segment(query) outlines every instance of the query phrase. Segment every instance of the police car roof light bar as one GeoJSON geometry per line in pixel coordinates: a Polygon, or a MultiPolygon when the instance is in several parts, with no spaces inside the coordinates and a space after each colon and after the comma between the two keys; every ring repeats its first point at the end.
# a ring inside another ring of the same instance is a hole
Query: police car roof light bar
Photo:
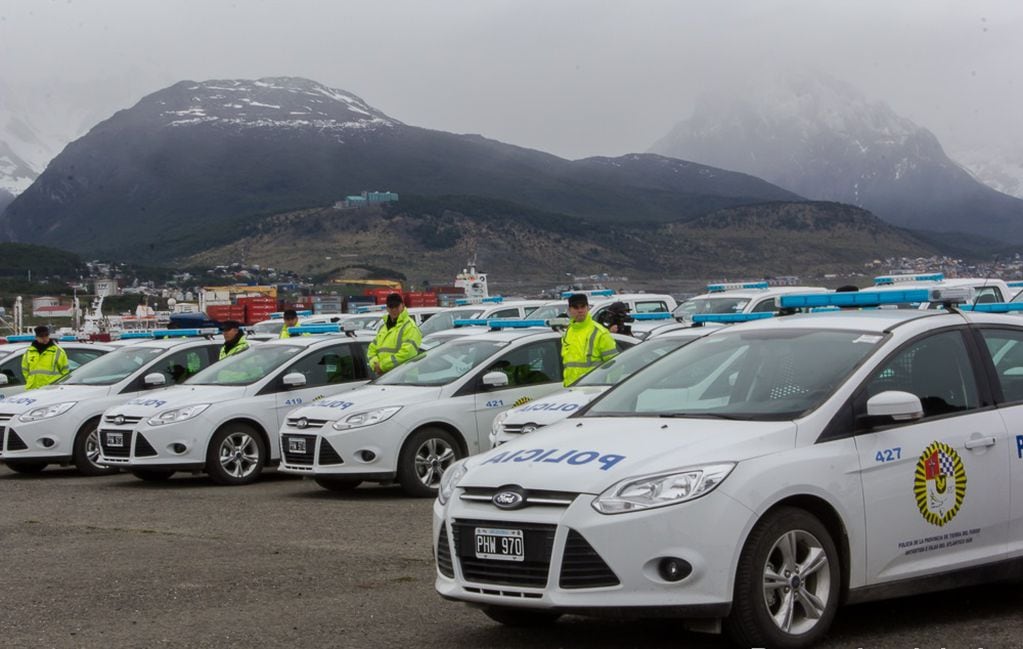
{"type": "MultiPolygon", "coordinates": [[[[296,311],[297,316],[301,317],[305,317],[312,316],[313,312],[310,310],[302,310],[300,311],[296,311]]],[[[270,314],[270,319],[283,319],[283,312],[275,312],[270,314]]]]}
{"type": "Polygon", "coordinates": [[[1011,281],[1007,282],[1007,286],[1015,288],[1018,288],[1023,287],[1023,281],[1011,281]]]}
{"type": "Polygon", "coordinates": [[[648,312],[646,313],[638,313],[629,315],[633,320],[638,321],[669,320],[674,318],[673,314],[669,312],[648,312]]]}
{"type": "Polygon", "coordinates": [[[154,338],[198,337],[212,336],[221,332],[216,328],[193,328],[191,329],[171,329],[155,330],[151,333],[154,338]]]}
{"type": "Polygon", "coordinates": [[[729,283],[707,284],[706,291],[710,293],[718,292],[722,292],[730,290],[757,290],[770,288],[768,282],[741,282],[729,283]]]}
{"type": "Polygon", "coordinates": [[[467,326],[487,326],[489,321],[486,319],[457,319],[453,321],[453,327],[457,328],[467,326]]]}
{"type": "Polygon", "coordinates": [[[944,280],[944,273],[931,273],[927,274],[915,274],[876,276],[874,279],[875,286],[889,285],[906,282],[939,282],[944,280]]]}
{"type": "Polygon", "coordinates": [[[150,339],[154,338],[153,332],[128,332],[120,334],[119,339],[123,340],[130,339],[150,339]]]}
{"type": "Polygon", "coordinates": [[[509,328],[520,328],[543,327],[549,326],[548,320],[510,319],[489,319],[486,324],[493,330],[497,330],[509,328]]]}
{"type": "Polygon", "coordinates": [[[1023,311],[1023,302],[1003,302],[999,303],[964,304],[958,308],[963,311],[969,311],[989,313],[1009,313],[1023,311]]]}
{"type": "MultiPolygon", "coordinates": [[[[35,336],[32,334],[20,334],[16,335],[6,336],[7,341],[8,343],[29,342],[35,340],[35,336]]],[[[58,342],[74,342],[79,339],[73,335],[64,335],[62,336],[52,338],[58,342]]]]}
{"type": "Polygon", "coordinates": [[[360,306],[356,307],[356,314],[363,314],[377,312],[381,312],[387,309],[386,304],[381,304],[379,305],[370,305],[360,306]]]}
{"type": "Polygon", "coordinates": [[[773,318],[774,312],[756,312],[754,313],[715,313],[693,314],[692,319],[693,324],[714,323],[731,324],[773,318]]]}
{"type": "Polygon", "coordinates": [[[612,289],[591,289],[593,290],[563,291],[560,296],[567,299],[573,295],[580,294],[586,295],[592,297],[609,297],[615,295],[615,291],[612,289]]]}
{"type": "Polygon", "coordinates": [[[929,291],[925,289],[909,289],[889,291],[868,291],[814,294],[800,294],[779,296],[776,300],[781,309],[793,309],[834,306],[841,307],[871,307],[889,304],[918,303],[930,301],[929,291]]]}
{"type": "Polygon", "coordinates": [[[467,306],[475,304],[499,304],[504,302],[504,296],[492,296],[476,300],[468,298],[459,298],[455,300],[455,306],[467,306]]]}
{"type": "Polygon", "coordinates": [[[326,323],[324,324],[313,324],[293,326],[288,329],[290,335],[294,336],[298,336],[306,334],[326,334],[341,333],[341,325],[334,323],[326,323]]]}

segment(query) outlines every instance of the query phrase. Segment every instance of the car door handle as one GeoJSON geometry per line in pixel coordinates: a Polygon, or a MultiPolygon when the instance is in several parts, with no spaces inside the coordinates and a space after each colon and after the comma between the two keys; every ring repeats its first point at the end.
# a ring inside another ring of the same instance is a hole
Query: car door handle
{"type": "Polygon", "coordinates": [[[973,449],[993,446],[996,442],[996,438],[992,436],[984,437],[972,438],[965,442],[965,449],[973,449]]]}

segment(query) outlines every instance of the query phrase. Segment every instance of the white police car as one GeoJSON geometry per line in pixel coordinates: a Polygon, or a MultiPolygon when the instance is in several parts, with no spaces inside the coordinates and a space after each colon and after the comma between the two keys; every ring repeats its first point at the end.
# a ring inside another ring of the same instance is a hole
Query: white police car
{"type": "Polygon", "coordinates": [[[707,285],[705,294],[695,296],[682,302],[673,312],[676,318],[687,319],[697,314],[720,313],[774,313],[778,311],[776,300],[780,296],[793,294],[826,293],[828,289],[821,287],[791,286],[772,286],[765,282],[740,282],[736,283],[720,283],[707,285]]]}
{"type": "Polygon", "coordinates": [[[535,325],[544,323],[493,321],[493,326],[505,328],[469,336],[447,342],[395,368],[361,389],[309,404],[290,413],[280,431],[283,458],[280,471],[314,477],[319,485],[332,490],[348,490],[363,481],[389,482],[397,480],[408,495],[427,496],[435,494],[443,472],[455,459],[486,449],[493,418],[503,410],[562,389],[561,334],[535,325]]]}
{"type": "MultiPolygon", "coordinates": [[[[927,273],[925,274],[899,274],[878,276],[874,278],[874,286],[863,290],[874,291],[902,291],[916,289],[923,289],[931,291],[951,290],[956,291],[968,289],[973,291],[973,301],[979,304],[1008,302],[1015,291],[1004,280],[988,278],[945,278],[943,273],[927,273]]],[[[942,309],[942,300],[933,299],[919,304],[906,304],[894,305],[901,308],[942,309]]]]}
{"type": "Polygon", "coordinates": [[[100,424],[101,465],[124,468],[143,480],[165,480],[178,471],[205,471],[215,482],[228,485],[248,484],[256,480],[267,465],[277,464],[281,455],[276,433],[288,411],[319,398],[359,387],[369,380],[365,351],[369,341],[349,337],[300,335],[305,330],[314,330],[311,326],[291,328],[296,335],[288,339],[267,342],[218,362],[179,385],[153,392],[107,409],[100,424]]]}
{"type": "Polygon", "coordinates": [[[500,445],[564,419],[578,410],[616,384],[675,350],[718,329],[713,326],[696,326],[673,331],[644,342],[623,352],[582,377],[569,388],[546,397],[500,413],[494,420],[490,436],[491,447],[500,445]]]}
{"type": "Polygon", "coordinates": [[[532,312],[538,307],[547,302],[542,300],[506,300],[500,296],[484,298],[479,304],[463,304],[455,307],[440,310],[420,325],[420,331],[425,340],[431,334],[453,328],[457,320],[520,319],[524,318],[528,315],[532,319],[547,319],[533,317],[532,312]]]}
{"type": "MultiPolygon", "coordinates": [[[[21,337],[11,336],[7,344],[0,345],[0,400],[11,397],[25,392],[25,378],[22,371],[22,359],[29,345],[24,342],[9,342],[12,338],[16,340],[21,337]]],[[[111,351],[114,347],[106,344],[70,341],[58,338],[58,344],[67,353],[69,370],[73,371],[79,367],[111,351]]],[[[30,334],[27,339],[35,339],[30,334]]]]}
{"type": "Polygon", "coordinates": [[[582,293],[588,296],[591,316],[599,321],[605,310],[613,303],[622,302],[628,306],[633,316],[640,314],[655,314],[669,313],[677,307],[677,302],[671,295],[654,293],[624,293],[620,294],[610,289],[601,289],[582,291],[566,291],[562,293],[562,299],[548,301],[528,315],[532,319],[551,319],[567,315],[567,298],[576,293],[582,293]]]}
{"type": "MultiPolygon", "coordinates": [[[[433,539],[437,563],[436,590],[446,598],[471,603],[501,622],[516,624],[554,620],[561,612],[679,616],[706,630],[726,629],[740,646],[805,647],[825,635],[840,605],[1019,575],[1023,551],[1023,324],[1016,317],[983,313],[980,304],[975,312],[872,310],[793,315],[739,325],[695,341],[611,389],[581,412],[544,430],[452,465],[444,476],[434,509],[433,539]]],[[[820,301],[782,302],[783,306],[869,305],[867,293],[802,296],[820,301]]]]}
{"type": "Polygon", "coordinates": [[[147,334],[151,339],[154,334],[177,337],[146,341],[118,348],[79,368],[55,384],[0,401],[0,432],[3,436],[0,458],[12,470],[28,473],[41,471],[49,464],[74,464],[84,475],[98,475],[117,471],[99,463],[99,442],[97,430],[102,412],[112,404],[122,402],[148,390],[184,380],[189,376],[216,361],[222,342],[200,334],[209,333],[210,337],[216,331],[172,330],[147,334]]]}

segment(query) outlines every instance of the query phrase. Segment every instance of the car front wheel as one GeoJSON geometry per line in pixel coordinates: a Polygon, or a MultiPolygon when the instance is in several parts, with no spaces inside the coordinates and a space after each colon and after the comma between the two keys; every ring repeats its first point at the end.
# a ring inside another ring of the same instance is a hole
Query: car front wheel
{"type": "Polygon", "coordinates": [[[440,428],[428,427],[416,431],[406,442],[399,457],[398,476],[403,491],[410,496],[421,497],[432,497],[436,495],[444,471],[461,456],[458,444],[452,434],[440,428]]]}
{"type": "Polygon", "coordinates": [[[236,424],[228,423],[214,434],[207,451],[206,471],[214,482],[224,485],[244,485],[254,482],[260,475],[266,462],[266,449],[261,436],[252,426],[240,423],[236,424]]]}

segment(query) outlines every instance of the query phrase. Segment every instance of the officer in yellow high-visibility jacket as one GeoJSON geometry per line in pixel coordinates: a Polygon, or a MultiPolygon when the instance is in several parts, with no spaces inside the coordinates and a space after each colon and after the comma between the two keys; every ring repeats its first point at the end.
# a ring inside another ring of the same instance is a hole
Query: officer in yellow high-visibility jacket
{"type": "Polygon", "coordinates": [[[386,298],[387,312],[373,342],[368,347],[368,360],[371,368],[378,374],[382,374],[418,355],[422,339],[419,329],[406,311],[401,294],[393,293],[386,298]]]}
{"type": "Polygon", "coordinates": [[[234,321],[226,321],[221,324],[221,328],[225,341],[220,351],[218,360],[222,360],[226,358],[243,352],[249,348],[248,343],[241,329],[241,323],[234,321]]]}
{"type": "Polygon", "coordinates": [[[26,350],[22,357],[22,370],[26,383],[26,390],[30,390],[43,387],[55,381],[69,373],[68,360],[66,352],[50,339],[49,330],[47,326],[37,326],[34,331],[35,339],[26,350]]]}
{"type": "Polygon", "coordinates": [[[616,343],[607,328],[592,319],[589,310],[588,297],[584,294],[573,294],[568,301],[568,311],[571,322],[562,338],[563,384],[567,387],[598,366],[618,353],[616,343]]]}
{"type": "Polygon", "coordinates": [[[287,339],[292,336],[289,329],[298,325],[298,318],[297,311],[293,309],[288,309],[283,312],[283,319],[284,323],[281,329],[279,337],[281,339],[287,339]]]}

